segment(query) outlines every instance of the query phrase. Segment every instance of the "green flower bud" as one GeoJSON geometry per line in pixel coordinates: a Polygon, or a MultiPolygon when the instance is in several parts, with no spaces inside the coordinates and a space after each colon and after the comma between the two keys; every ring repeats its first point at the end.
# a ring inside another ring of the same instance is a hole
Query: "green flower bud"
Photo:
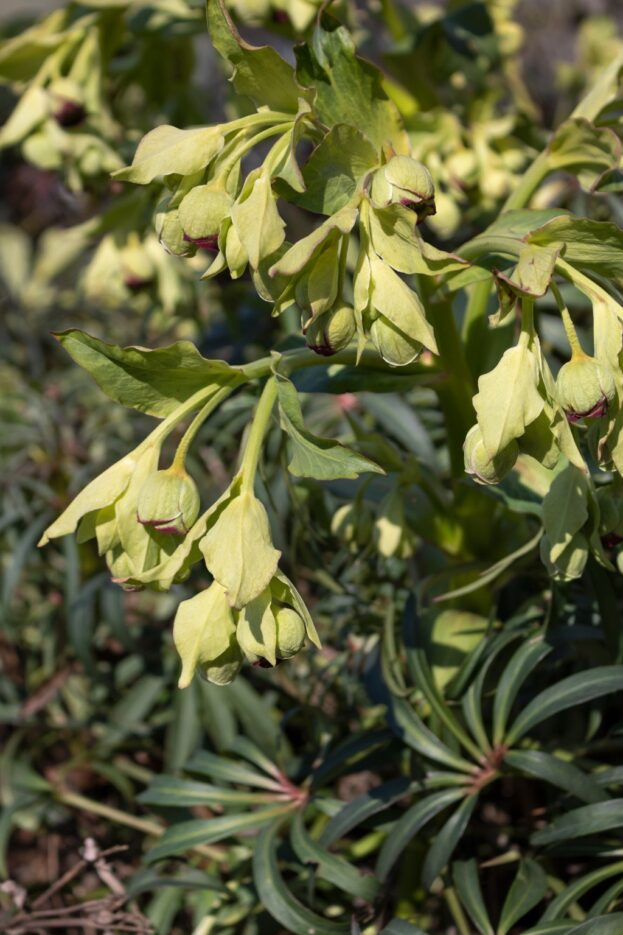
{"type": "Polygon", "coordinates": [[[380,314],[372,323],[370,330],[370,335],[374,344],[382,358],[391,366],[404,366],[416,360],[423,350],[423,345],[407,336],[380,314]]]}
{"type": "Polygon", "coordinates": [[[508,474],[513,467],[519,454],[519,445],[514,439],[501,451],[492,457],[485,447],[480,428],[476,423],[469,431],[464,443],[465,470],[479,483],[486,484],[497,484],[508,474]]]}
{"type": "Polygon", "coordinates": [[[196,255],[197,246],[188,242],[185,238],[183,229],[179,219],[179,212],[176,210],[170,210],[156,215],[156,230],[161,244],[167,253],[176,256],[190,257],[196,255]]]}
{"type": "Polygon", "coordinates": [[[198,670],[200,675],[209,682],[219,685],[226,685],[231,683],[235,678],[242,667],[243,657],[234,635],[232,635],[231,641],[229,646],[221,655],[206,663],[205,660],[198,670]]]}
{"type": "Polygon", "coordinates": [[[196,484],[183,468],[172,467],[167,470],[157,471],[149,477],[140,491],[137,508],[137,519],[143,525],[149,526],[158,532],[185,535],[195,522],[199,512],[200,500],[196,484]]]}
{"type": "Polygon", "coordinates": [[[130,243],[120,251],[120,258],[123,274],[124,285],[133,292],[148,285],[153,281],[155,272],[153,262],[146,250],[140,243],[130,243]]]}
{"type": "Polygon", "coordinates": [[[428,169],[421,163],[407,156],[394,156],[383,166],[375,172],[372,180],[371,193],[373,202],[378,205],[400,204],[415,211],[419,222],[429,215],[435,214],[434,184],[428,169]]]}
{"type": "Polygon", "coordinates": [[[570,422],[577,422],[584,418],[600,417],[607,411],[608,405],[616,396],[616,388],[613,375],[609,368],[594,358],[578,351],[559,371],[556,382],[557,397],[570,422]]]}
{"type": "Polygon", "coordinates": [[[216,188],[212,185],[202,185],[194,188],[184,197],[179,206],[179,221],[184,233],[184,240],[197,246],[215,252],[218,248],[218,236],[220,227],[223,221],[229,216],[233,201],[230,195],[222,188],[216,188]]]}
{"type": "Polygon", "coordinates": [[[323,356],[331,356],[347,347],[355,333],[356,327],[354,309],[350,306],[343,304],[337,306],[315,319],[306,330],[306,340],[309,347],[316,353],[323,356]]]}
{"type": "Polygon", "coordinates": [[[277,628],[276,635],[276,654],[278,659],[289,659],[298,653],[304,645],[306,632],[304,622],[298,613],[289,607],[281,607],[274,613],[277,628]]]}

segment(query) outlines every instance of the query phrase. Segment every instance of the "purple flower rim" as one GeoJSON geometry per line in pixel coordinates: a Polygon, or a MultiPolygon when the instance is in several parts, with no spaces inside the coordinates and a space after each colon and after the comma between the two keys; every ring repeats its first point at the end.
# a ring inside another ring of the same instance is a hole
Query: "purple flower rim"
{"type": "Polygon", "coordinates": [[[200,248],[216,253],[218,252],[218,234],[210,235],[204,237],[192,238],[184,232],[183,239],[184,241],[192,244],[200,248]]]}
{"type": "Polygon", "coordinates": [[[604,416],[608,408],[608,399],[604,396],[589,410],[582,412],[578,412],[571,410],[566,410],[566,415],[569,422],[576,423],[585,418],[592,418],[604,416]]]}

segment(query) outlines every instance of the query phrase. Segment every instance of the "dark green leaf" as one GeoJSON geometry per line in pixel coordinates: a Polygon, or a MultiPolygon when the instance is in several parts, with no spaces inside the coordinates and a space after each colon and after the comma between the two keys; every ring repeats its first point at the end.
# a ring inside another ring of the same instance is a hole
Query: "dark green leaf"
{"type": "Polygon", "coordinates": [[[385,840],[380,851],[376,867],[376,872],[380,880],[384,881],[392,867],[414,836],[435,816],[454,802],[465,797],[465,788],[447,789],[428,796],[409,808],[397,821],[394,827],[385,840]]]}
{"type": "Polygon", "coordinates": [[[558,818],[546,829],[536,832],[532,835],[531,840],[537,846],[554,844],[598,833],[612,831],[623,826],[623,799],[613,799],[606,802],[602,802],[581,807],[568,812],[558,818]]]}
{"type": "Polygon", "coordinates": [[[575,674],[546,689],[530,702],[517,718],[507,734],[506,742],[511,745],[542,721],[568,708],[623,689],[623,666],[601,666],[588,671],[575,674]]]}
{"type": "Polygon", "coordinates": [[[422,871],[422,882],[425,888],[429,890],[436,878],[444,869],[463,834],[478,800],[478,795],[474,794],[466,797],[461,804],[446,822],[436,837],[427,854],[422,871]]]}
{"type": "Polygon", "coordinates": [[[190,780],[166,776],[155,776],[148,788],[137,796],[137,801],[150,805],[173,807],[188,807],[198,805],[215,805],[220,806],[261,804],[275,801],[275,793],[253,793],[225,788],[190,780]]]}
{"type": "Polygon", "coordinates": [[[159,841],[145,856],[150,863],[185,851],[194,846],[214,843],[235,835],[261,828],[267,824],[273,824],[275,820],[287,814],[292,808],[291,804],[270,806],[251,812],[245,812],[241,814],[229,814],[206,820],[195,819],[173,825],[166,831],[159,841]]]}
{"type": "Polygon", "coordinates": [[[331,853],[317,841],[311,838],[304,825],[302,812],[299,811],[292,822],[290,839],[294,850],[300,861],[305,864],[312,864],[317,866],[317,875],[321,878],[330,882],[343,891],[368,902],[374,902],[379,889],[379,881],[373,875],[363,875],[354,867],[345,860],[331,853]]]}
{"type": "Polygon", "coordinates": [[[510,659],[499,680],[495,694],[493,716],[493,745],[499,745],[504,739],[506,727],[513,703],[522,685],[538,664],[548,655],[552,648],[540,634],[524,642],[510,659]]]}
{"type": "Polygon", "coordinates": [[[575,766],[545,752],[535,750],[509,751],[505,757],[505,763],[515,769],[543,780],[563,789],[584,802],[593,803],[607,800],[608,796],[599,786],[594,779],[575,766]]]}
{"type": "Polygon", "coordinates": [[[405,778],[397,778],[378,786],[344,805],[337,815],[330,820],[323,832],[320,843],[327,848],[355,827],[379,812],[388,808],[411,790],[413,784],[405,778]]]}
{"type": "Polygon", "coordinates": [[[255,845],[253,857],[253,877],[262,906],[292,935],[309,935],[310,931],[318,935],[349,935],[351,928],[349,923],[340,923],[327,920],[308,909],[293,896],[282,879],[276,858],[276,838],[279,832],[278,821],[265,829],[260,835],[255,845]]]}
{"type": "Polygon", "coordinates": [[[546,893],[548,886],[546,875],[539,865],[534,860],[522,860],[519,866],[515,877],[504,902],[498,927],[498,935],[506,935],[515,924],[535,906],[539,903],[546,893]]]}
{"type": "Polygon", "coordinates": [[[321,214],[330,215],[346,205],[351,199],[361,184],[366,173],[378,163],[378,156],[374,148],[366,137],[352,126],[337,124],[326,135],[314,151],[305,165],[303,173],[306,189],[296,200],[297,204],[306,209],[321,214]]]}
{"type": "Polygon", "coordinates": [[[482,935],[495,935],[485,906],[476,862],[473,858],[467,861],[459,861],[453,864],[453,877],[456,889],[463,906],[482,935]]]}

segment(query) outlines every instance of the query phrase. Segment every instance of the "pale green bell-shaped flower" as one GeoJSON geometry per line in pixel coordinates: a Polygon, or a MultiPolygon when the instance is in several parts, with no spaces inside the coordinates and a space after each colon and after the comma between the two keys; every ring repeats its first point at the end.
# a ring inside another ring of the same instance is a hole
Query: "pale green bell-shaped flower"
{"type": "Polygon", "coordinates": [[[346,348],[355,334],[356,326],[354,309],[350,306],[345,304],[340,304],[316,318],[308,327],[305,335],[308,346],[316,353],[323,356],[331,356],[346,348]]]}
{"type": "Polygon", "coordinates": [[[558,399],[570,422],[577,422],[584,418],[600,417],[607,411],[609,403],[613,400],[616,394],[616,387],[613,375],[608,366],[580,351],[575,351],[570,361],[560,369],[556,382],[556,390],[558,399]]]}
{"type": "Polygon", "coordinates": [[[295,610],[287,607],[281,607],[275,612],[276,630],[276,654],[279,659],[289,659],[298,653],[304,645],[306,632],[303,620],[295,610]]]}
{"type": "Polygon", "coordinates": [[[184,233],[184,239],[198,247],[216,252],[218,248],[218,235],[222,223],[229,215],[234,201],[225,189],[208,184],[194,187],[181,201],[178,212],[179,221],[184,233]]]}
{"type": "Polygon", "coordinates": [[[178,684],[181,689],[190,685],[196,668],[210,681],[220,684],[226,684],[232,681],[242,665],[242,656],[236,640],[236,628],[233,616],[225,591],[216,581],[209,588],[200,592],[179,605],[173,627],[173,639],[182,663],[182,670],[178,684]]]}
{"type": "Polygon", "coordinates": [[[486,484],[497,484],[508,474],[513,467],[519,454],[519,446],[515,440],[511,441],[504,449],[491,457],[484,444],[480,427],[476,424],[469,431],[464,443],[465,470],[479,483],[486,484]]]}
{"type": "Polygon", "coordinates": [[[198,515],[200,507],[200,498],[195,482],[185,469],[174,465],[168,469],[154,472],[146,481],[139,494],[137,509],[137,519],[142,525],[151,527],[157,532],[185,535],[193,525],[198,515]]]}
{"type": "Polygon", "coordinates": [[[421,163],[407,156],[396,155],[374,173],[371,188],[371,197],[375,205],[382,207],[392,204],[400,204],[415,211],[419,221],[435,213],[435,192],[433,180],[427,168],[421,163]]]}

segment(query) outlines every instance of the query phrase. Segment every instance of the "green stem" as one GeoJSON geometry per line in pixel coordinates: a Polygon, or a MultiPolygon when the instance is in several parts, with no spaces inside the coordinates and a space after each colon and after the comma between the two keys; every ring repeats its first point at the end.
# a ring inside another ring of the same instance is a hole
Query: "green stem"
{"type": "Polygon", "coordinates": [[[541,152],[523,175],[514,191],[510,194],[502,208],[501,213],[526,207],[534,194],[541,184],[552,170],[549,164],[549,151],[546,149],[541,152]]]}
{"type": "Polygon", "coordinates": [[[177,448],[171,467],[172,469],[184,472],[185,460],[190,446],[199,429],[206,419],[217,406],[229,396],[234,387],[232,386],[226,386],[217,391],[213,397],[207,402],[195,417],[186,430],[177,448]]]}
{"type": "Polygon", "coordinates": [[[474,413],[471,399],[475,390],[473,378],[465,359],[463,348],[450,301],[435,304],[433,319],[433,325],[445,379],[443,383],[436,388],[445,417],[452,473],[456,478],[464,474],[463,440],[474,421],[474,413]]]}
{"type": "Polygon", "coordinates": [[[470,927],[467,919],[453,887],[444,888],[444,897],[457,928],[460,935],[471,935],[470,927]]]}
{"type": "Polygon", "coordinates": [[[245,447],[240,470],[242,480],[241,491],[252,492],[264,438],[268,428],[273,409],[277,396],[277,383],[275,377],[270,377],[266,382],[258,403],[245,447]]]}
{"type": "Polygon", "coordinates": [[[582,357],[585,356],[579,340],[567,306],[557,286],[552,279],[550,283],[550,288],[556,300],[561,316],[566,335],[572,352],[572,358],[582,357]]]}
{"type": "Polygon", "coordinates": [[[230,152],[219,168],[221,173],[227,175],[232,171],[237,162],[244,157],[244,155],[265,139],[281,134],[285,135],[290,132],[291,128],[280,123],[280,124],[268,127],[264,130],[243,141],[230,152]]]}
{"type": "MultiPolygon", "coordinates": [[[[157,822],[129,814],[121,810],[70,791],[62,789],[55,789],[55,796],[56,800],[69,807],[95,814],[114,822],[140,831],[147,835],[158,837],[164,834],[166,828],[157,822]]],[[[199,845],[189,848],[195,852],[213,860],[223,861],[224,852],[219,849],[204,845],[199,845]]]]}

